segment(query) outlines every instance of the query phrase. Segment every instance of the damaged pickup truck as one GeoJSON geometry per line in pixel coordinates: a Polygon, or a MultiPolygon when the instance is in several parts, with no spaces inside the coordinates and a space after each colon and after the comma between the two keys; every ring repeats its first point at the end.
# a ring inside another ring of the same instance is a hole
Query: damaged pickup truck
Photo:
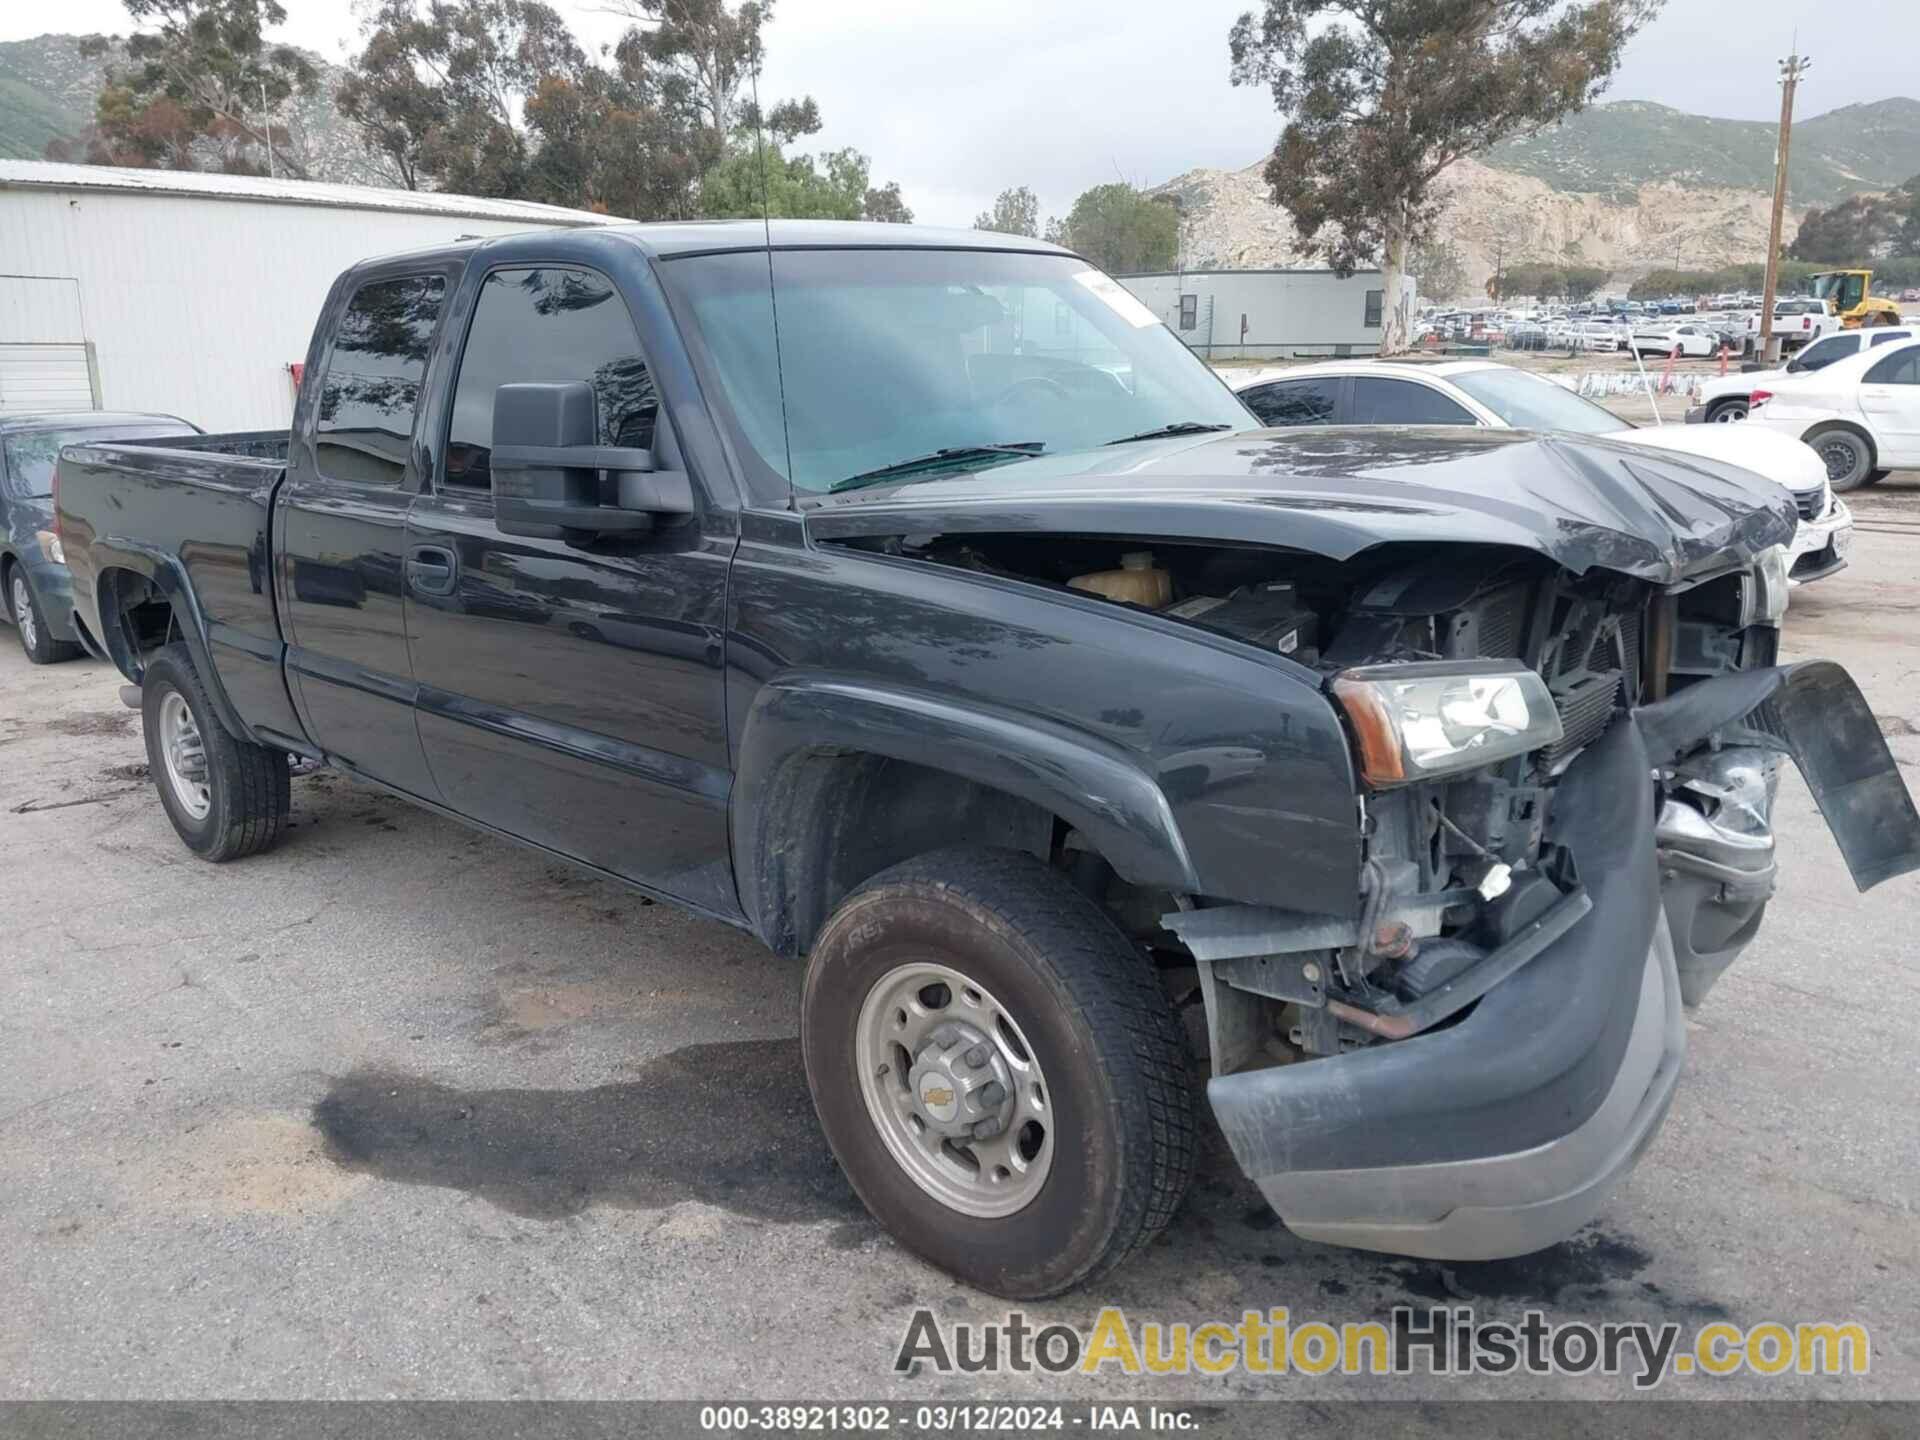
{"type": "Polygon", "coordinates": [[[57,515],[83,637],[137,685],[158,797],[187,847],[217,861],[267,849],[287,822],[290,756],[325,765],[734,925],[807,964],[799,1030],[823,1132],[861,1198],[907,1246],[988,1291],[1043,1297],[1102,1274],[1173,1219],[1196,1161],[1197,1073],[1235,1158],[1293,1230],[1323,1241],[1443,1259],[1514,1255],[1557,1242],[1587,1220],[1657,1131],[1682,1070],[1683,1016],[1757,933],[1775,881],[1771,807],[1782,757],[1797,763],[1862,889],[1920,865],[1920,822],[1867,705],[1837,665],[1776,665],[1794,509],[1787,492],[1736,469],[1580,437],[1453,429],[1266,431],[1149,311],[1083,260],[1032,241],[897,227],[756,223],[542,232],[367,262],[339,280],[317,325],[290,434],[69,447],[58,463],[57,515]]]}

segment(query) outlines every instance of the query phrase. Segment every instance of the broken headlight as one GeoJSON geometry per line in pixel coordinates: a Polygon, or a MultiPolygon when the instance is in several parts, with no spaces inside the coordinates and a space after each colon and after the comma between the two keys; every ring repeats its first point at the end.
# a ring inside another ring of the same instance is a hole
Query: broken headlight
{"type": "Polygon", "coordinates": [[[1332,689],[1352,725],[1363,776],[1371,785],[1391,785],[1478,768],[1552,744],[1562,738],[1562,723],[1543,679],[1534,671],[1473,662],[1384,665],[1346,671],[1334,679],[1332,689]]]}

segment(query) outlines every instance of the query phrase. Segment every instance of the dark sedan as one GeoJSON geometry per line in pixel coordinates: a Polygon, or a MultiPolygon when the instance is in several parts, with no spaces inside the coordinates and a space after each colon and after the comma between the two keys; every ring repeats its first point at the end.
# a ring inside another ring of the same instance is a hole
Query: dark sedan
{"type": "Polygon", "coordinates": [[[62,446],[75,443],[196,435],[199,428],[169,415],[116,412],[49,412],[0,416],[0,594],[4,594],[6,615],[15,627],[26,655],[36,665],[75,658],[81,651],[72,620],[71,586],[60,542],[53,525],[52,489],[55,461],[62,446]]]}

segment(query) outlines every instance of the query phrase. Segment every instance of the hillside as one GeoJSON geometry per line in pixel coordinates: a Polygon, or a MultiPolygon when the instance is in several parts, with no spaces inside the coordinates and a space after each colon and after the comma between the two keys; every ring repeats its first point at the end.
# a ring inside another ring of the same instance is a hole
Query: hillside
{"type": "MultiPolygon", "coordinates": [[[[1557,191],[1534,177],[1466,160],[1455,166],[1441,182],[1449,194],[1438,231],[1459,248],[1475,293],[1494,269],[1495,258],[1559,260],[1577,244],[1579,262],[1604,267],[1623,280],[1661,264],[1707,268],[1756,258],[1765,252],[1771,198],[1765,191],[1696,188],[1668,181],[1645,183],[1625,196],[1557,191]]],[[[1287,215],[1270,202],[1260,162],[1241,171],[1195,170],[1156,189],[1181,210],[1182,263],[1195,269],[1312,266],[1322,263],[1302,250],[1287,215]]],[[[1789,242],[1798,229],[1798,216],[1790,213],[1784,231],[1789,242]]]]}
{"type": "MultiPolygon", "coordinates": [[[[0,43],[0,158],[41,159],[50,140],[78,136],[91,121],[95,101],[108,66],[125,58],[119,44],[100,57],[84,58],[77,52],[82,36],[49,34],[25,40],[0,43]]],[[[322,74],[322,92],[294,103],[290,114],[281,117],[307,155],[312,179],[351,183],[388,184],[332,106],[331,89],[340,71],[315,53],[303,52],[322,74]]]]}
{"type": "MultiPolygon", "coordinates": [[[[1651,102],[1617,102],[1592,107],[1533,137],[1506,142],[1481,157],[1488,166],[1537,178],[1554,190],[1630,197],[1646,184],[1668,182],[1683,186],[1771,191],[1777,127],[1771,122],[1734,121],[1690,114],[1651,102]]],[[[1795,121],[1789,177],[1791,202],[1797,206],[1824,205],[1861,191],[1889,189],[1920,171],[1920,100],[1899,97],[1841,108],[1795,121]]]]}

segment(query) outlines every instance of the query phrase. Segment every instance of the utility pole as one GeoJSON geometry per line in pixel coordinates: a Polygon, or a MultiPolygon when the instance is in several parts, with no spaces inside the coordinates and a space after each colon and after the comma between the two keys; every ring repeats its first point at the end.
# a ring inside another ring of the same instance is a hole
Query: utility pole
{"type": "Polygon", "coordinates": [[[1787,191],[1791,125],[1795,92],[1799,80],[1811,66],[1811,58],[1800,55],[1796,52],[1780,62],[1782,95],[1776,162],[1776,174],[1762,302],[1760,341],[1763,361],[1770,365],[1778,360],[1778,345],[1773,332],[1773,315],[1777,288],[1783,214],[1787,191]]]}

